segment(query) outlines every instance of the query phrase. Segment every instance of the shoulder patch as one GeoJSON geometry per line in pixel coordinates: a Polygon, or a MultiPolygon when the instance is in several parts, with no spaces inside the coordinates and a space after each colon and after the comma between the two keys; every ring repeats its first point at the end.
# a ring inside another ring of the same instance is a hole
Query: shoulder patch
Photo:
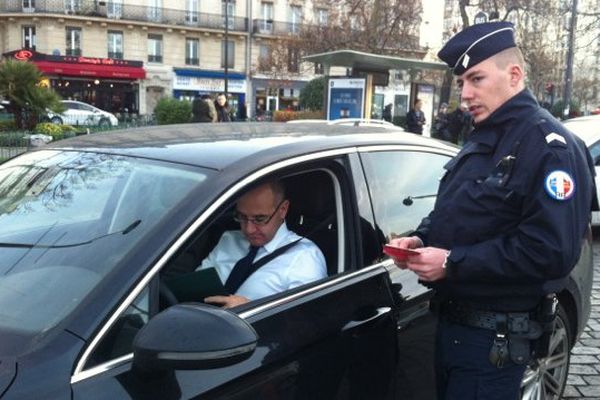
{"type": "Polygon", "coordinates": [[[547,175],[544,181],[545,189],[548,195],[555,200],[564,201],[570,199],[573,195],[575,191],[575,183],[572,177],[567,172],[560,170],[554,170],[547,175]]]}

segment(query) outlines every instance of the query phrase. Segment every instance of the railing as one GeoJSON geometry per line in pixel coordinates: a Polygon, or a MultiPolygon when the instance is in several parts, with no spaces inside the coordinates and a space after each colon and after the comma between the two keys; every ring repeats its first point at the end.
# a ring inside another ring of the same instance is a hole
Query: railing
{"type": "MultiPolygon", "coordinates": [[[[173,9],[123,4],[111,1],[93,0],[81,0],[73,3],[69,0],[35,0],[35,7],[24,8],[23,0],[0,0],[0,13],[25,13],[30,14],[43,13],[69,15],[90,16],[102,18],[146,22],[202,28],[219,29],[225,29],[225,17],[221,14],[213,14],[173,9]]],[[[248,31],[247,18],[228,16],[228,29],[234,31],[248,31]]]]}
{"type": "Polygon", "coordinates": [[[269,19],[253,19],[253,33],[275,35],[298,34],[305,26],[304,24],[294,23],[288,22],[276,21],[269,19]]]}

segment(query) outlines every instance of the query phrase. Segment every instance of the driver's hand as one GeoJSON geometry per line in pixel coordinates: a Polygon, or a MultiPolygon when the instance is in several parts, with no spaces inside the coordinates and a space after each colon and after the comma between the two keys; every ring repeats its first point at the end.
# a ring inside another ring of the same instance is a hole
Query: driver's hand
{"type": "Polygon", "coordinates": [[[223,296],[220,295],[216,296],[210,296],[203,299],[205,303],[213,304],[225,308],[231,308],[243,304],[248,303],[249,299],[242,296],[237,295],[233,295],[223,296]]]}

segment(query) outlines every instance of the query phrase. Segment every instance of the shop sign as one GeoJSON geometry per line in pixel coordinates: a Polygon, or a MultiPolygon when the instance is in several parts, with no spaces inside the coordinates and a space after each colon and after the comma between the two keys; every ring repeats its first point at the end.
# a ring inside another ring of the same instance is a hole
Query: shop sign
{"type": "MultiPolygon", "coordinates": [[[[174,90],[183,90],[207,92],[224,92],[224,79],[197,77],[176,75],[174,86],[174,90]]],[[[228,81],[228,92],[245,93],[246,91],[246,80],[230,79],[228,81]]]]}
{"type": "Polygon", "coordinates": [[[342,118],[364,118],[364,103],[366,84],[366,80],[362,78],[346,79],[348,78],[329,78],[328,85],[327,119],[332,120],[342,118]]]}

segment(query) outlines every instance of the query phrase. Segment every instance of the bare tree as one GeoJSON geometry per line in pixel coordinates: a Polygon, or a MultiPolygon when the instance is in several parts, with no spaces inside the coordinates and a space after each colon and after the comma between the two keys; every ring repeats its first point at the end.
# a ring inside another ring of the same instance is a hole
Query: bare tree
{"type": "Polygon", "coordinates": [[[278,39],[269,43],[270,48],[266,55],[259,59],[257,70],[272,76],[287,73],[302,73],[312,66],[305,65],[296,67],[295,58],[310,54],[342,49],[349,49],[379,54],[402,56],[412,56],[425,53],[419,47],[418,30],[421,20],[421,3],[408,0],[330,0],[328,4],[329,14],[327,24],[318,24],[307,19],[296,35],[278,39]]]}

